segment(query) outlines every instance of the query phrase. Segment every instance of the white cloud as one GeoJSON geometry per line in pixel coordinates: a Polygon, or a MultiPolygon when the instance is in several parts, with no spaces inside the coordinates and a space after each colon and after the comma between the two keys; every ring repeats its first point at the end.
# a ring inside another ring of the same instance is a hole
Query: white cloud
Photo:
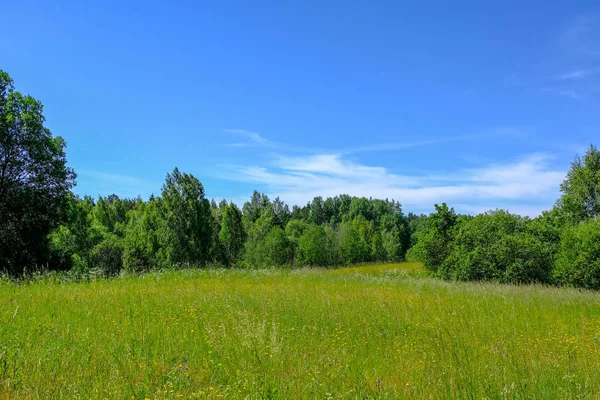
{"type": "Polygon", "coordinates": [[[489,205],[493,208],[506,208],[517,203],[516,209],[524,211],[529,215],[536,215],[553,204],[558,194],[558,187],[565,175],[565,171],[559,171],[549,167],[549,157],[543,154],[533,154],[511,163],[501,163],[473,169],[463,169],[441,175],[402,175],[394,173],[383,167],[365,165],[345,159],[338,153],[294,157],[279,157],[272,168],[259,166],[231,168],[228,178],[264,186],[269,195],[278,195],[284,200],[292,204],[305,204],[316,196],[330,197],[343,193],[355,196],[397,199],[402,203],[406,210],[419,212],[430,210],[434,203],[444,202],[461,205],[457,210],[467,212],[489,205]]]}
{"type": "MultiPolygon", "coordinates": [[[[272,145],[273,143],[268,140],[264,138],[259,134],[255,132],[250,131],[243,129],[222,129],[222,131],[228,133],[237,135],[242,136],[248,139],[252,142],[261,145],[272,145]]],[[[240,145],[239,143],[235,145],[240,145]]]]}

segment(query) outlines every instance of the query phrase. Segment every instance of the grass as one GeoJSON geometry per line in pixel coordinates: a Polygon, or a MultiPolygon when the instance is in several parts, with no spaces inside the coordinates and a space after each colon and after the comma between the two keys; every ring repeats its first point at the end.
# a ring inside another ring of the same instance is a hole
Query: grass
{"type": "Polygon", "coordinates": [[[28,284],[0,283],[0,399],[100,398],[141,399],[214,398],[346,398],[491,398],[536,398],[541,399],[600,398],[600,293],[547,287],[447,282],[424,276],[420,264],[406,264],[372,265],[333,270],[197,271],[174,271],[85,283],[61,283],[42,280],[28,284]]]}

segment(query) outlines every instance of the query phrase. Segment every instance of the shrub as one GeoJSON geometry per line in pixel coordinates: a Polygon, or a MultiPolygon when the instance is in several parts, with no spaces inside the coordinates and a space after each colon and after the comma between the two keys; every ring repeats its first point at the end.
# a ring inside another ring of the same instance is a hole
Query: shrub
{"type": "Polygon", "coordinates": [[[120,273],[123,265],[122,257],[123,255],[123,245],[121,239],[114,235],[108,234],[104,240],[93,248],[90,255],[92,268],[96,268],[102,271],[107,276],[111,276],[120,273]]]}
{"type": "Polygon", "coordinates": [[[325,230],[320,226],[311,223],[306,229],[298,241],[298,248],[296,256],[296,260],[299,265],[310,266],[325,266],[329,264],[328,259],[328,254],[325,230]]]}
{"type": "Polygon", "coordinates": [[[471,219],[465,220],[458,226],[451,252],[440,268],[440,274],[445,277],[461,280],[491,280],[514,283],[549,282],[552,265],[552,254],[540,240],[527,230],[528,220],[501,210],[481,214],[471,219]]]}
{"type": "Polygon", "coordinates": [[[290,243],[281,227],[277,226],[271,229],[265,238],[263,247],[261,265],[269,267],[280,266],[289,264],[291,260],[291,248],[290,243]]]}
{"type": "Polygon", "coordinates": [[[437,272],[439,268],[444,262],[452,250],[452,242],[454,238],[454,231],[457,224],[458,218],[453,209],[451,209],[444,202],[441,206],[435,205],[436,211],[430,215],[424,223],[426,225],[416,232],[416,243],[409,251],[407,255],[408,259],[421,262],[432,272],[437,272]]]}
{"type": "Polygon", "coordinates": [[[600,219],[592,219],[578,225],[566,228],[563,233],[560,248],[554,273],[554,277],[557,283],[572,286],[582,287],[592,289],[600,289],[600,219]]]}

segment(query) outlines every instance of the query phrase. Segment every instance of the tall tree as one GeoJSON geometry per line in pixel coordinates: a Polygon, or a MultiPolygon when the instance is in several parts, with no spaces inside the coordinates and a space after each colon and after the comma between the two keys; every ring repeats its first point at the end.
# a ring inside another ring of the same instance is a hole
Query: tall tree
{"type": "Polygon", "coordinates": [[[284,202],[277,196],[273,201],[271,205],[275,218],[275,224],[279,225],[280,227],[285,228],[286,225],[291,216],[291,213],[287,204],[284,202]]]}
{"type": "Polygon", "coordinates": [[[250,201],[246,202],[242,207],[243,213],[250,222],[255,222],[266,210],[271,209],[271,204],[268,196],[255,190],[254,191],[250,201]]]}
{"type": "Polygon", "coordinates": [[[75,183],[75,172],[66,166],[65,141],[59,136],[53,137],[49,129],[44,126],[45,121],[42,103],[30,96],[26,96],[14,90],[13,81],[7,73],[0,69],[0,270],[4,270],[12,274],[21,274],[25,267],[47,262],[48,253],[48,233],[65,219],[68,193],[75,183]]]}
{"type": "Polygon", "coordinates": [[[222,208],[221,223],[221,228],[219,234],[219,238],[224,250],[226,260],[229,265],[236,265],[240,258],[243,249],[246,236],[242,219],[242,214],[240,210],[235,204],[232,203],[227,206],[222,208]]]}
{"type": "Polygon", "coordinates": [[[573,162],[565,180],[560,187],[563,194],[558,203],[568,220],[573,223],[577,223],[600,216],[600,152],[596,146],[590,145],[583,158],[577,156],[573,162]]]}
{"type": "Polygon", "coordinates": [[[312,201],[310,207],[310,218],[312,222],[318,225],[322,224],[325,220],[325,213],[323,208],[324,204],[324,199],[320,196],[316,196],[312,201]]]}
{"type": "Polygon", "coordinates": [[[442,203],[442,205],[434,204],[436,211],[430,214],[426,220],[425,225],[422,229],[418,231],[416,244],[411,248],[408,257],[420,261],[433,272],[437,272],[439,267],[442,265],[452,250],[452,242],[454,238],[454,229],[458,221],[458,217],[452,208],[448,208],[447,203],[442,203]]]}
{"type": "Polygon", "coordinates": [[[169,231],[171,246],[169,250],[169,260],[175,265],[192,265],[203,266],[208,259],[211,243],[211,222],[210,203],[205,197],[204,188],[200,181],[191,174],[181,173],[176,167],[172,174],[167,174],[166,181],[162,189],[161,203],[169,231]]]}

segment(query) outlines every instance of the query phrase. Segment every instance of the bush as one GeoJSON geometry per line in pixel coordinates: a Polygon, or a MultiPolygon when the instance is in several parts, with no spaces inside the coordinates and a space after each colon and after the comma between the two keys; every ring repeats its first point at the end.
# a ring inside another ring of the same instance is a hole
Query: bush
{"type": "Polygon", "coordinates": [[[371,249],[370,248],[369,243],[365,242],[357,226],[358,224],[349,222],[341,223],[339,230],[340,238],[340,256],[342,264],[352,264],[367,261],[369,258],[371,249]]]}
{"type": "Polygon", "coordinates": [[[90,255],[92,268],[96,268],[102,271],[106,276],[110,276],[119,274],[123,265],[123,245],[121,239],[114,235],[108,234],[104,240],[93,248],[90,255]]]}
{"type": "Polygon", "coordinates": [[[435,204],[436,211],[429,216],[424,222],[422,227],[416,233],[415,245],[411,248],[407,254],[408,260],[418,261],[422,263],[431,271],[435,273],[445,261],[452,249],[452,242],[454,238],[454,231],[457,224],[458,218],[453,209],[444,203],[440,206],[435,204]]]}
{"type": "Polygon", "coordinates": [[[592,289],[600,289],[600,219],[589,220],[576,226],[566,228],[563,233],[560,248],[554,273],[554,277],[557,283],[571,286],[582,287],[592,289]]]}
{"type": "Polygon", "coordinates": [[[277,226],[271,229],[265,238],[262,248],[262,257],[259,263],[264,266],[270,267],[281,266],[291,263],[291,248],[290,243],[281,227],[277,226]]]}
{"type": "Polygon", "coordinates": [[[485,213],[464,221],[458,226],[451,252],[440,268],[439,272],[443,277],[461,280],[490,280],[513,283],[549,282],[552,265],[552,255],[545,244],[527,230],[528,219],[499,210],[485,213]]]}
{"type": "Polygon", "coordinates": [[[327,244],[325,231],[323,227],[311,223],[304,231],[302,235],[298,240],[298,248],[296,256],[296,260],[299,265],[308,266],[325,266],[329,265],[327,244]]]}

